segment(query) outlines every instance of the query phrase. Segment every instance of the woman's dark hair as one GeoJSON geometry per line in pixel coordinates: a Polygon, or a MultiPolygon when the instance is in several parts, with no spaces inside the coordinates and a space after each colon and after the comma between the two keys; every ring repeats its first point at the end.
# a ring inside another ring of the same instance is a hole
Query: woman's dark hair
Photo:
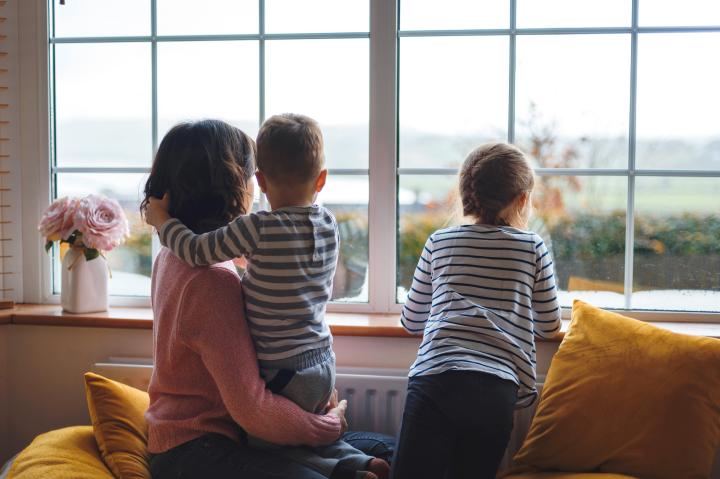
{"type": "Polygon", "coordinates": [[[500,213],[522,193],[532,191],[534,184],[534,173],[523,152],[516,147],[505,143],[490,143],[481,146],[472,151],[465,160],[461,168],[459,180],[459,187],[464,215],[473,217],[478,221],[483,224],[508,226],[505,218],[500,217],[500,213]]]}
{"type": "Polygon", "coordinates": [[[141,211],[145,211],[150,197],[162,198],[165,193],[169,194],[170,199],[169,214],[178,219],[197,234],[211,231],[225,225],[238,216],[245,213],[245,200],[248,193],[248,185],[256,169],[254,141],[239,129],[219,120],[203,120],[177,124],[166,134],[160,144],[144,189],[144,198],[140,206],[141,211]]]}

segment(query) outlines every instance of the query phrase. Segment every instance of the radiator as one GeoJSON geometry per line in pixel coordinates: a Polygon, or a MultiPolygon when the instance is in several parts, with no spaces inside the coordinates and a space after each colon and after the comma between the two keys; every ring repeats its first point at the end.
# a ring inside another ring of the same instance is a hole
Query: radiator
{"type": "MultiPolygon", "coordinates": [[[[373,431],[396,436],[399,431],[405,398],[407,382],[406,371],[393,369],[338,368],[336,384],[340,397],[348,400],[347,418],[352,430],[373,431]]],[[[110,358],[107,362],[94,364],[92,370],[96,373],[139,389],[146,390],[148,386],[152,369],[151,361],[147,359],[127,358],[110,358]]],[[[510,459],[520,447],[528,430],[535,407],[517,410],[515,414],[515,425],[502,466],[504,468],[511,465],[510,459]]]]}

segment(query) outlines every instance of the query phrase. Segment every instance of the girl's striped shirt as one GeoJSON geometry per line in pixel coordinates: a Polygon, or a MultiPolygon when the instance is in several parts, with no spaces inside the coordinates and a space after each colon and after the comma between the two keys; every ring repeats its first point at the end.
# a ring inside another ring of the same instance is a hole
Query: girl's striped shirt
{"type": "Polygon", "coordinates": [[[560,328],[560,309],[557,297],[552,259],[542,239],[535,233],[512,228],[481,225],[465,225],[439,230],[430,236],[421,254],[401,317],[402,324],[409,332],[423,335],[417,358],[410,370],[410,376],[437,374],[449,370],[471,370],[496,375],[519,385],[518,406],[523,407],[533,403],[537,394],[535,386],[536,352],[534,337],[551,338],[560,328]]]}
{"type": "Polygon", "coordinates": [[[332,294],[332,285],[338,257],[339,239],[337,223],[331,212],[322,207],[285,207],[270,212],[264,211],[238,217],[227,226],[208,233],[197,235],[175,218],[164,223],[158,231],[161,243],[171,249],[174,254],[192,266],[209,265],[244,256],[248,258],[248,265],[242,280],[247,319],[260,361],[269,361],[290,358],[306,351],[331,346],[332,340],[331,333],[324,319],[326,305],[332,294]]]}

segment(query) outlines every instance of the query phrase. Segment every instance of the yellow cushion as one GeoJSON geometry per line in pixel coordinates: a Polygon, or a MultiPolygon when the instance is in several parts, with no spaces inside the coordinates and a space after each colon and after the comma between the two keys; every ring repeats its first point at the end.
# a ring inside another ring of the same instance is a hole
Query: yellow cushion
{"type": "Polygon", "coordinates": [[[8,479],[113,479],[113,476],[101,459],[91,426],[76,426],[53,431],[37,436],[30,445],[21,452],[15,459],[9,473],[8,479]]]}
{"type": "Polygon", "coordinates": [[[149,398],[147,393],[93,373],[86,373],[85,378],[87,402],[96,441],[106,464],[118,479],[150,479],[147,446],[147,427],[144,414],[149,404],[149,398]]]}
{"type": "Polygon", "coordinates": [[[655,479],[707,478],[710,474],[716,450],[720,442],[720,340],[678,334],[629,318],[602,310],[575,300],[570,327],[552,361],[538,408],[525,443],[514,459],[525,470],[616,473],[655,479]]]}

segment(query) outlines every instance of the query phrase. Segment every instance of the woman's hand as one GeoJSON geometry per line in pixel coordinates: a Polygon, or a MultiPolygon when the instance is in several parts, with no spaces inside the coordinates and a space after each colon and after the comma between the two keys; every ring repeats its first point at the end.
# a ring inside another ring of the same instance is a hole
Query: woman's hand
{"type": "Polygon", "coordinates": [[[347,400],[338,401],[338,391],[335,389],[332,394],[327,407],[327,414],[333,415],[339,418],[341,422],[341,426],[340,437],[348,430],[348,424],[345,415],[347,407],[347,400]]]}
{"type": "Polygon", "coordinates": [[[170,199],[168,194],[166,192],[161,200],[151,196],[148,200],[148,204],[145,213],[145,218],[146,222],[157,230],[168,220],[172,218],[168,212],[170,199]]]}

